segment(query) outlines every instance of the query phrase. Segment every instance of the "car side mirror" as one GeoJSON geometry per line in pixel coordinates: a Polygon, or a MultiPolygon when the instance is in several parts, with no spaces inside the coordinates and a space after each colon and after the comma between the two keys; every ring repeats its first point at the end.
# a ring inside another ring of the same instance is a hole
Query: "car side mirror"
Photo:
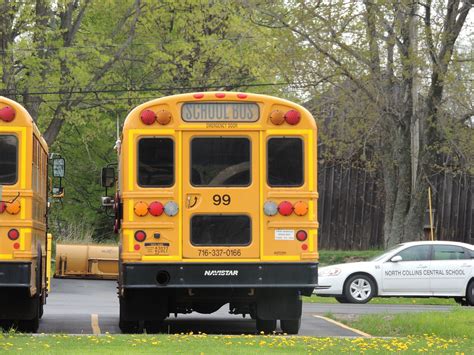
{"type": "Polygon", "coordinates": [[[114,186],[115,184],[115,169],[112,167],[104,167],[106,168],[102,168],[101,177],[101,186],[105,188],[109,188],[114,186]]]}
{"type": "Polygon", "coordinates": [[[393,257],[389,260],[392,262],[399,262],[403,260],[403,258],[399,255],[397,255],[393,257]]]}
{"type": "Polygon", "coordinates": [[[53,161],[53,177],[64,178],[65,176],[65,159],[63,158],[54,158],[53,161]]]}

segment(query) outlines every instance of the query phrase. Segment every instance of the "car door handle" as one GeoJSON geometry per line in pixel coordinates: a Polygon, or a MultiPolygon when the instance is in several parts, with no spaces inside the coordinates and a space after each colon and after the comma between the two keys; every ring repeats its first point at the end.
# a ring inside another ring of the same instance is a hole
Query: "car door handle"
{"type": "Polygon", "coordinates": [[[470,267],[473,265],[469,264],[462,264],[461,267],[470,267]]]}
{"type": "Polygon", "coordinates": [[[426,268],[429,266],[425,265],[418,265],[417,268],[426,268]]]}

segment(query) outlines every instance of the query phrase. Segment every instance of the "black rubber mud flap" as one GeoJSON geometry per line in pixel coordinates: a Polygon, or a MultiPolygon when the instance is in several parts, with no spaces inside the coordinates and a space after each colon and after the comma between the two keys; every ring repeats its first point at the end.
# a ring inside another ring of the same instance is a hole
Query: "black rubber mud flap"
{"type": "Polygon", "coordinates": [[[297,319],[301,317],[302,311],[302,302],[299,290],[295,289],[266,288],[264,289],[257,289],[257,318],[266,320],[275,319],[297,319]]]}

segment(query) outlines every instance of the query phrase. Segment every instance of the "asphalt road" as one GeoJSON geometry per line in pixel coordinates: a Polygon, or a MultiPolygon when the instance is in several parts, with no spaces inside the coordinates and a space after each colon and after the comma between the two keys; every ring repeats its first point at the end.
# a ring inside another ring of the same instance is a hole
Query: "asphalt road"
{"type": "MultiPolygon", "coordinates": [[[[118,326],[118,301],[115,281],[54,279],[52,285],[52,291],[49,295],[43,318],[40,323],[39,333],[60,333],[77,334],[120,333],[118,326]]],[[[342,314],[395,313],[431,311],[447,311],[452,308],[448,306],[398,305],[382,305],[368,304],[364,305],[342,304],[314,304],[304,303],[303,315],[300,335],[321,336],[359,336],[359,334],[318,317],[330,312],[334,314],[342,314]]],[[[200,331],[209,334],[255,334],[255,321],[239,316],[228,314],[228,310],[225,305],[217,312],[211,315],[203,315],[195,313],[187,315],[180,315],[176,318],[172,317],[167,321],[169,333],[178,333],[192,331],[196,333],[200,331]]]]}

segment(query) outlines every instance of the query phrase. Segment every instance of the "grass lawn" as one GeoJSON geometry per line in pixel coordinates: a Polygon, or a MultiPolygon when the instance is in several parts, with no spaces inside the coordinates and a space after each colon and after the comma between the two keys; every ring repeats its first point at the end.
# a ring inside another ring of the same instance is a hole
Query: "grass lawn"
{"type": "Polygon", "coordinates": [[[293,353],[297,354],[306,353],[322,353],[333,354],[345,352],[350,353],[424,352],[429,351],[439,353],[468,353],[474,346],[474,342],[467,338],[442,338],[429,335],[423,336],[396,338],[329,338],[243,335],[239,336],[221,336],[200,334],[194,335],[189,334],[173,335],[119,335],[85,336],[58,335],[34,336],[7,333],[0,336],[0,351],[7,353],[62,354],[78,354],[82,353],[103,354],[120,353],[124,354],[137,353],[153,353],[228,354],[254,354],[293,353]]]}
{"type": "Polygon", "coordinates": [[[331,315],[332,318],[337,319],[355,328],[363,331],[375,336],[409,336],[423,336],[427,334],[435,334],[438,336],[448,338],[465,338],[474,341],[474,308],[470,307],[458,307],[449,312],[429,312],[415,313],[362,315],[346,319],[331,315]]]}
{"type": "MultiPolygon", "coordinates": [[[[458,305],[453,298],[437,298],[433,297],[427,298],[415,298],[393,297],[384,298],[380,297],[376,297],[371,300],[368,304],[403,304],[426,305],[443,305],[458,306],[458,305]]],[[[303,302],[314,303],[323,303],[336,304],[338,303],[334,297],[321,297],[314,295],[310,297],[303,297],[303,302]]]]}

